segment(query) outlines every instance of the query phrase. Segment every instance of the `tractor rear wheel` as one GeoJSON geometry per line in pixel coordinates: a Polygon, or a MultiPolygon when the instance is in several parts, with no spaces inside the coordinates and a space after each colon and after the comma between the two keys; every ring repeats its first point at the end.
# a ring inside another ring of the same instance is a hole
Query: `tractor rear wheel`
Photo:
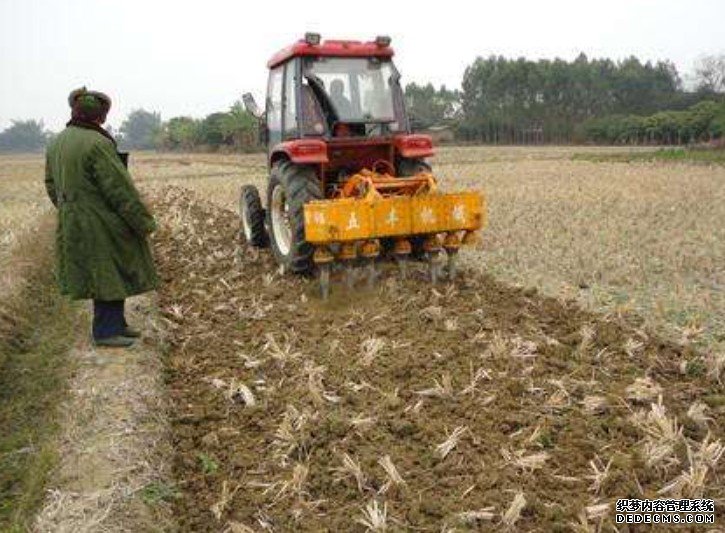
{"type": "Polygon", "coordinates": [[[262,248],[268,246],[268,236],[265,227],[265,212],[262,205],[259,193],[256,187],[252,185],[245,185],[241,188],[240,199],[240,215],[242,227],[242,233],[247,243],[253,246],[262,248]]]}
{"type": "Polygon", "coordinates": [[[313,257],[314,247],[305,241],[304,218],[304,205],[310,201],[324,198],[315,170],[308,166],[294,165],[286,160],[273,166],[268,186],[267,218],[271,247],[277,261],[286,270],[299,274],[308,274],[314,269],[313,257]]]}

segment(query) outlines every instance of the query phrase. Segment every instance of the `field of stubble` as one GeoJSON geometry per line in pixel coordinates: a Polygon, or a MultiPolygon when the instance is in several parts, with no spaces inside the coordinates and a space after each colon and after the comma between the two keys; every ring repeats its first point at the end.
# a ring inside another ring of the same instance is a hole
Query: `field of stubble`
{"type": "MultiPolygon", "coordinates": [[[[173,468],[178,491],[173,503],[181,529],[238,531],[385,530],[447,531],[489,528],[562,528],[588,532],[612,523],[616,498],[711,497],[723,507],[723,455],[725,275],[724,192],[725,168],[687,165],[596,163],[569,160],[575,148],[452,148],[442,150],[433,165],[445,188],[481,188],[489,196],[489,225],[479,246],[466,252],[460,281],[431,288],[420,269],[406,282],[387,269],[376,290],[348,294],[340,287],[329,303],[319,302],[312,281],[278,275],[268,254],[238,243],[237,192],[241,183],[265,183],[263,156],[168,155],[138,154],[131,170],[158,214],[160,225],[154,244],[164,285],[159,292],[160,321],[165,325],[173,468]]],[[[45,206],[40,158],[0,158],[4,254],[19,231],[45,206]]]]}
{"type": "MultiPolygon", "coordinates": [[[[478,248],[463,255],[469,264],[514,284],[539,288],[551,295],[575,299],[588,308],[611,312],[634,311],[668,337],[694,343],[702,349],[725,351],[725,198],[725,167],[666,163],[618,163],[571,161],[571,154],[596,151],[605,153],[618,150],[613,148],[501,147],[443,148],[433,161],[435,172],[447,188],[480,188],[489,196],[489,225],[478,248]]],[[[201,197],[236,211],[240,183],[254,183],[263,187],[266,171],[262,155],[164,155],[144,153],[133,156],[132,170],[141,187],[152,189],[169,183],[192,189],[201,197]]],[[[6,257],[16,239],[49,205],[42,186],[43,160],[39,155],[0,156],[0,262],[6,257]]]]}
{"type": "MultiPolygon", "coordinates": [[[[433,161],[435,173],[446,188],[477,188],[486,192],[489,200],[489,224],[479,245],[462,256],[470,266],[517,285],[539,288],[551,296],[575,299],[588,309],[619,313],[634,311],[664,335],[715,352],[725,351],[725,220],[725,167],[653,163],[597,163],[570,160],[573,153],[617,151],[612,148],[522,148],[476,147],[472,148],[444,148],[433,161]]],[[[267,176],[263,156],[165,155],[143,154],[136,158],[134,168],[137,178],[155,187],[170,184],[191,188],[201,197],[236,212],[240,183],[254,183],[263,188],[267,176]]]]}

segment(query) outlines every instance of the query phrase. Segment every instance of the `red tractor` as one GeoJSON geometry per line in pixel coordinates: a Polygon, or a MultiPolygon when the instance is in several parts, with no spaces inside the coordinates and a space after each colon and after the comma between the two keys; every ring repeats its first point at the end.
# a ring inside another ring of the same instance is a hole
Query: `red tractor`
{"type": "MultiPolygon", "coordinates": [[[[374,278],[374,259],[384,252],[390,252],[402,262],[411,253],[427,255],[434,266],[441,262],[433,260],[446,250],[451,277],[456,251],[484,224],[483,196],[474,192],[444,194],[438,191],[426,158],[434,154],[430,136],[411,133],[398,71],[393,63],[389,37],[379,37],[371,42],[328,40],[321,42],[319,34],[306,34],[305,38],[280,51],[268,62],[269,74],[265,113],[261,113],[250,94],[243,95],[246,108],[258,118],[268,149],[269,177],[264,211],[258,190],[250,184],[242,187],[240,203],[243,235],[250,244],[261,247],[270,245],[277,262],[292,273],[320,272],[323,296],[329,291],[330,265],[337,260],[349,265],[365,259],[374,278]]],[[[431,266],[434,279],[438,268],[431,266]]]]}

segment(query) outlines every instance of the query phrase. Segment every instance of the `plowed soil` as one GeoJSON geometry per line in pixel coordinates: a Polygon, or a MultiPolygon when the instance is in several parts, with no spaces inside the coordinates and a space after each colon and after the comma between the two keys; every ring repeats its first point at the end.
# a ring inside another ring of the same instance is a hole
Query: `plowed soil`
{"type": "MultiPolygon", "coordinates": [[[[612,525],[617,498],[725,497],[723,461],[713,460],[705,448],[723,437],[725,392],[704,358],[686,348],[662,342],[643,329],[637,317],[592,315],[569,303],[540,296],[534,289],[511,288],[475,271],[463,271],[454,283],[429,284],[423,264],[413,264],[413,274],[403,282],[394,269],[383,267],[376,289],[347,291],[338,283],[329,302],[320,301],[315,280],[280,274],[269,252],[250,248],[240,242],[237,216],[179,189],[168,189],[155,202],[162,223],[154,243],[164,283],[159,302],[168,334],[168,389],[171,397],[174,468],[180,494],[175,505],[182,530],[362,531],[384,516],[388,530],[432,531],[512,528],[544,531],[612,525]],[[704,468],[703,482],[686,483],[683,472],[704,468]]],[[[716,522],[725,519],[720,506],[716,522]]]]}

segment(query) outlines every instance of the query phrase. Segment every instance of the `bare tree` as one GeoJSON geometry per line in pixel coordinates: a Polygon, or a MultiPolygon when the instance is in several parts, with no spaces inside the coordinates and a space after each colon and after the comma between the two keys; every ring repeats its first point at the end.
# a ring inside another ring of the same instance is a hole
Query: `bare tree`
{"type": "Polygon", "coordinates": [[[725,92],[725,54],[709,55],[700,57],[696,64],[695,70],[697,87],[701,91],[717,93],[725,92]]]}

